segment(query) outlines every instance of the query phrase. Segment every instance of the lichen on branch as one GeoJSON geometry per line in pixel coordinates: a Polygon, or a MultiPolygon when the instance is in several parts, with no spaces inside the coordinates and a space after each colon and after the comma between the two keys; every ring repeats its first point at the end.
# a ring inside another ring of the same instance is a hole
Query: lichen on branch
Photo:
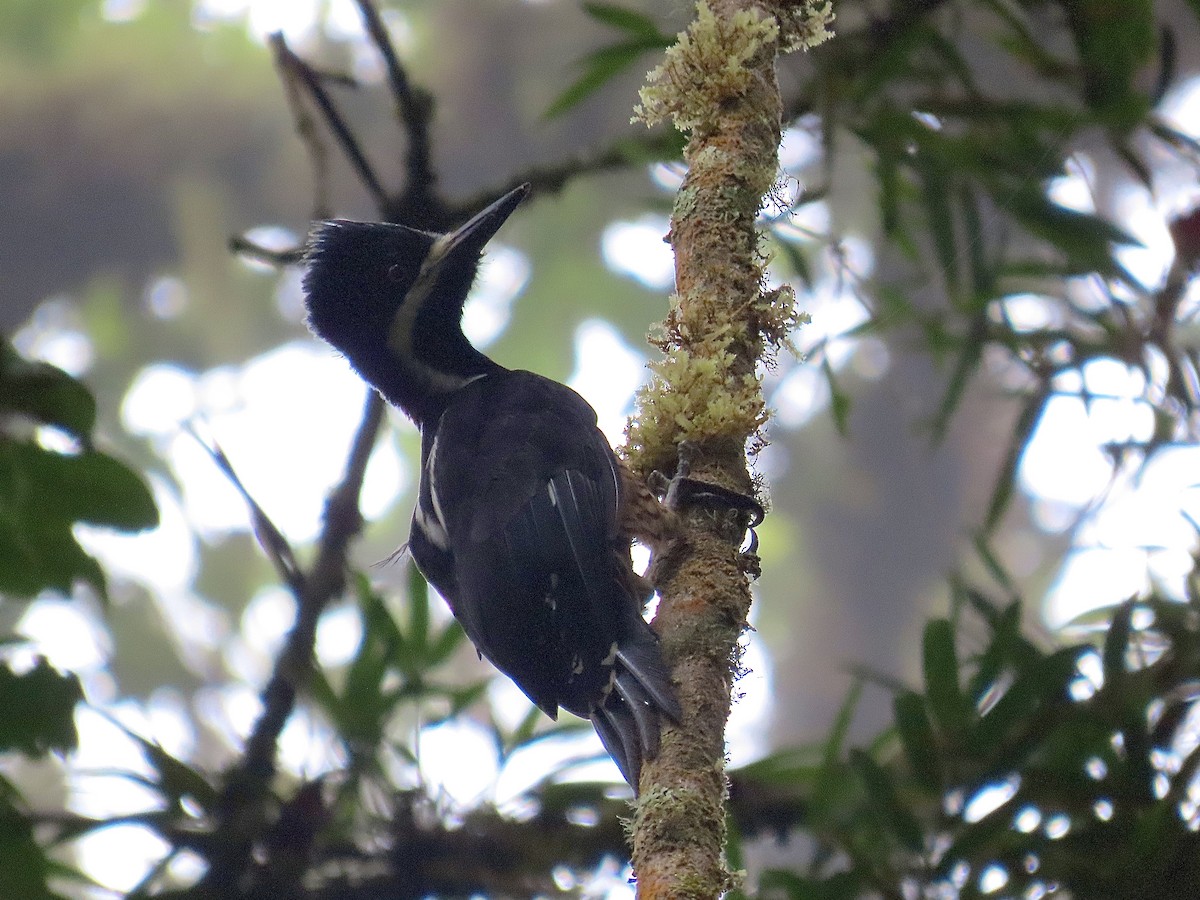
{"type": "Polygon", "coordinates": [[[761,430],[768,417],[758,374],[803,320],[790,287],[764,289],[766,260],[760,248],[756,219],[764,197],[778,180],[779,102],[773,67],[778,51],[811,46],[825,39],[833,14],[828,0],[797,0],[741,4],[722,0],[700,0],[694,22],[648,76],[634,120],[651,124],[668,119],[691,136],[684,155],[690,171],[676,198],[670,236],[677,258],[676,293],[656,343],[665,357],[651,364],[652,381],[638,398],[639,413],[629,426],[626,455],[634,469],[644,474],[654,470],[671,471],[678,441],[735,448],[739,455],[763,444],[761,430]]]}
{"type": "Polygon", "coordinates": [[[780,3],[775,16],[753,7],[739,10],[727,19],[716,16],[705,0],[697,3],[697,18],[666,52],[663,62],[647,75],[647,84],[638,92],[642,103],[635,107],[633,121],[652,126],[670,118],[682,132],[702,130],[720,116],[723,104],[746,91],[755,73],[748,63],[766,44],[776,44],[782,52],[813,47],[829,38],[828,27],[834,19],[830,0],[802,0],[780,3]]]}
{"type": "MultiPolygon", "coordinates": [[[[821,41],[832,15],[827,0],[700,0],[695,20],[648,78],[636,119],[650,124],[667,119],[690,137],[683,155],[689,169],[675,198],[669,236],[676,260],[675,292],[667,315],[653,340],[664,356],[651,364],[652,381],[638,396],[638,412],[627,430],[626,459],[637,473],[674,472],[682,441],[688,442],[689,475],[744,493],[756,490],[745,457],[763,445],[762,429],[768,415],[760,374],[802,319],[790,287],[767,289],[757,213],[778,179],[782,108],[774,63],[779,52],[821,41]]],[[[738,671],[739,637],[747,626],[754,561],[740,550],[745,527],[738,519],[684,507],[676,542],[655,575],[660,601],[655,621],[664,655],[674,673],[682,715],[679,726],[665,729],[659,755],[643,768],[640,799],[634,817],[634,861],[640,900],[714,900],[737,883],[724,858],[724,728],[738,671]]]]}

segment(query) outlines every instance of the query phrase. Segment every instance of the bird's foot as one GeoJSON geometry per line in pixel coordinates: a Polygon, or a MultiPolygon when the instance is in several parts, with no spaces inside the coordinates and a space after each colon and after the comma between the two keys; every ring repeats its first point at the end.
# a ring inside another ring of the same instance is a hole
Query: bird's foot
{"type": "Polygon", "coordinates": [[[757,578],[757,554],[758,540],[755,529],[765,518],[764,506],[754,497],[716,484],[691,477],[692,465],[700,454],[700,449],[689,441],[679,443],[676,472],[670,479],[658,471],[651,476],[650,487],[661,499],[668,511],[679,512],[688,507],[699,507],[714,512],[736,512],[742,517],[743,528],[750,533],[750,544],[743,552],[746,573],[757,578]]]}

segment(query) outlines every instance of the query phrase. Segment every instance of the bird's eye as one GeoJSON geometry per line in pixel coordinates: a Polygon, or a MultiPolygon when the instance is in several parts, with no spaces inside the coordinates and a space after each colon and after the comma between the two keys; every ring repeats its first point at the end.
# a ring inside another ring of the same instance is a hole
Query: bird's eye
{"type": "Polygon", "coordinates": [[[403,277],[403,268],[398,264],[393,264],[388,269],[386,274],[388,279],[393,282],[400,282],[403,277]]]}

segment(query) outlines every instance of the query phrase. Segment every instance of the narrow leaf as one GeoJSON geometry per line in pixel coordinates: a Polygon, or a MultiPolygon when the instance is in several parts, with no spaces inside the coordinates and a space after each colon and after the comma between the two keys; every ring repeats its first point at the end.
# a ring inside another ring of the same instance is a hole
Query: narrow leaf
{"type": "Polygon", "coordinates": [[[596,21],[624,31],[635,37],[658,41],[661,46],[668,46],[674,38],[662,33],[653,19],[638,11],[610,3],[594,2],[585,2],[584,7],[585,12],[596,21]]]}
{"type": "Polygon", "coordinates": [[[923,647],[923,665],[927,698],[934,718],[939,728],[949,736],[957,738],[965,729],[967,722],[967,702],[959,686],[959,665],[954,640],[953,626],[948,619],[935,619],[927,624],[924,634],[923,647]]]}

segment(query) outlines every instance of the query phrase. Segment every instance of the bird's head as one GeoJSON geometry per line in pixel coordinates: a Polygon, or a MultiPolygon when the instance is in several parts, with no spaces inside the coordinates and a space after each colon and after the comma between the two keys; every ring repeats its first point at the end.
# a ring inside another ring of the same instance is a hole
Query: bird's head
{"type": "Polygon", "coordinates": [[[446,393],[494,365],[467,342],[461,328],[462,310],[480,261],[484,247],[529,191],[526,184],[506,194],[449,234],[435,234],[400,225],[339,220],[318,223],[311,232],[305,256],[304,288],[309,324],[314,333],[345,354],[357,371],[389,400],[418,419],[416,404],[431,394],[446,393]]]}

